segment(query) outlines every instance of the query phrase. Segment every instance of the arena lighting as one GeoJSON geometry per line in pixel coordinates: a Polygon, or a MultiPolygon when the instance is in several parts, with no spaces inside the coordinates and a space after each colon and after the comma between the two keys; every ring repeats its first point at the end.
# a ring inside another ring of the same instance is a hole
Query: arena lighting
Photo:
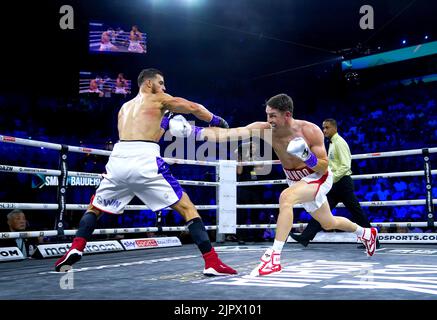
{"type": "Polygon", "coordinates": [[[370,55],[348,60],[344,60],[342,63],[342,70],[359,69],[367,68],[411,59],[428,56],[435,55],[437,52],[437,41],[424,41],[419,45],[415,45],[411,46],[401,45],[401,48],[384,52],[380,52],[370,55]]]}
{"type": "Polygon", "coordinates": [[[182,2],[190,5],[197,4],[201,2],[201,0],[182,0],[182,2]]]}
{"type": "Polygon", "coordinates": [[[402,40],[402,44],[406,44],[407,41],[406,40],[402,40]]]}
{"type": "Polygon", "coordinates": [[[426,40],[430,37],[428,35],[425,35],[424,39],[426,40]]]}
{"type": "Polygon", "coordinates": [[[162,5],[171,4],[176,2],[177,5],[181,4],[184,5],[197,5],[205,2],[205,0],[165,0],[151,0],[152,4],[157,5],[159,5],[158,6],[162,4],[162,5]]]}

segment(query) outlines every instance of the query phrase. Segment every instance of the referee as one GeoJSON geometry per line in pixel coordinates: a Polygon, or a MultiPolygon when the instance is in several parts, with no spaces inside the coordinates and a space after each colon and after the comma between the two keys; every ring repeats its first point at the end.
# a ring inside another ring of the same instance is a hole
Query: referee
{"type": "MultiPolygon", "coordinates": [[[[351,178],[351,153],[348,144],[337,132],[337,123],[335,119],[327,119],[323,121],[323,133],[330,141],[328,153],[329,163],[329,167],[333,173],[333,185],[327,196],[328,202],[331,209],[335,208],[341,201],[352,215],[352,221],[363,227],[371,227],[367,217],[363,211],[355,194],[353,182],[351,178]]],[[[317,233],[322,230],[321,224],[312,218],[309,222],[306,228],[301,235],[291,233],[290,236],[296,241],[306,247],[311,240],[313,240],[317,233]]],[[[377,248],[380,248],[380,244],[377,239],[377,248]]],[[[364,246],[360,246],[357,248],[364,248],[364,246]]]]}

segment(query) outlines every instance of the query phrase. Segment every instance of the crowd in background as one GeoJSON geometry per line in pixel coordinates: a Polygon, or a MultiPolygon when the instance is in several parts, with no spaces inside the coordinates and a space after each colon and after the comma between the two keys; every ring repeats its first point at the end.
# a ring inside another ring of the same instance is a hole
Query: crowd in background
{"type": "MultiPolygon", "coordinates": [[[[407,86],[399,85],[368,90],[334,101],[320,102],[316,113],[308,113],[296,106],[299,111],[296,118],[312,121],[321,126],[321,119],[334,118],[338,121],[339,133],[348,143],[353,154],[378,152],[435,147],[437,142],[436,83],[413,83],[407,86]]],[[[60,100],[53,98],[38,98],[36,102],[17,95],[0,97],[0,108],[7,105],[8,111],[0,117],[1,135],[110,150],[117,140],[116,117],[119,107],[132,95],[101,99],[60,100]]],[[[425,199],[425,181],[423,177],[404,177],[355,180],[356,195],[360,201],[376,201],[425,199]]],[[[23,202],[56,203],[56,186],[43,186],[43,177],[21,174],[1,173],[0,199],[5,202],[23,202]]],[[[58,169],[59,155],[57,151],[40,148],[34,148],[4,143],[0,143],[1,164],[19,166],[58,169]]],[[[423,155],[359,160],[352,160],[353,175],[360,174],[424,170],[423,155]]],[[[394,206],[390,207],[363,207],[371,222],[390,221],[426,221],[426,206],[394,206]]],[[[248,124],[247,112],[240,112],[246,108],[250,108],[249,102],[259,106],[263,102],[241,101],[236,98],[232,101],[212,97],[207,101],[198,101],[208,106],[214,106],[213,111],[227,120],[232,128],[248,124]]],[[[156,225],[156,214],[145,210],[129,212],[119,216],[106,215],[99,222],[99,227],[129,227],[152,226],[156,225]]],[[[102,173],[108,158],[101,156],[69,153],[69,170],[102,173]]],[[[215,181],[215,170],[211,167],[172,165],[171,170],[176,178],[186,180],[215,181]]],[[[239,210],[238,223],[276,223],[277,209],[253,209],[247,214],[239,210]]],[[[56,211],[44,212],[28,210],[27,214],[33,230],[53,229],[56,211]]],[[[197,205],[215,204],[216,198],[215,188],[183,186],[193,201],[197,205]]],[[[279,196],[285,185],[271,185],[256,189],[258,204],[274,204],[278,202],[279,196]]],[[[71,186],[68,191],[67,203],[87,203],[96,188],[71,186]]],[[[163,211],[163,225],[183,225],[182,219],[171,211],[163,211]]],[[[76,228],[83,211],[67,211],[66,228],[76,228]]],[[[280,166],[273,166],[273,173],[258,179],[285,179],[280,166]]],[[[217,223],[214,211],[200,211],[206,225],[217,223]]],[[[301,209],[296,209],[295,222],[307,222],[311,216],[301,209]]],[[[272,234],[258,232],[251,235],[257,240],[269,238],[272,234]]],[[[437,196],[437,180],[433,177],[433,196],[437,196]]],[[[347,216],[348,212],[340,207],[332,211],[347,216]]],[[[435,167],[436,155],[431,155],[431,165],[435,167]]],[[[262,108],[258,120],[264,120],[262,108]]]]}

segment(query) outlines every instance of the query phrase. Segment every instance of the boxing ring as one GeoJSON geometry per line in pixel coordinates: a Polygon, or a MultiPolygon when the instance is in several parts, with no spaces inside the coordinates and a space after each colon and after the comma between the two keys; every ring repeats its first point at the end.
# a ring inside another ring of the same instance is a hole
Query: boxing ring
{"type": "MultiPolygon", "coordinates": [[[[141,248],[153,250],[127,250],[126,244],[121,243],[117,250],[110,250],[104,254],[87,254],[69,273],[55,273],[53,267],[55,259],[46,259],[57,255],[39,256],[45,259],[28,259],[0,263],[0,299],[45,299],[49,300],[80,299],[108,299],[108,293],[112,290],[118,294],[109,299],[174,300],[372,300],[437,300],[437,238],[435,233],[424,233],[420,240],[402,241],[380,238],[382,246],[370,260],[362,251],[356,248],[356,239],[335,233],[324,235],[307,248],[293,243],[285,246],[281,260],[284,272],[259,278],[252,278],[248,275],[270,243],[256,243],[245,245],[236,245],[224,242],[224,235],[239,229],[258,229],[275,228],[276,224],[236,225],[236,209],[277,209],[279,204],[240,205],[236,203],[236,188],[258,185],[286,184],[286,180],[273,180],[236,182],[236,161],[221,161],[213,162],[163,158],[170,164],[185,164],[215,167],[217,178],[216,182],[179,180],[181,185],[216,188],[216,205],[195,205],[198,210],[217,210],[217,225],[206,226],[207,230],[216,231],[217,241],[214,245],[222,260],[240,272],[234,276],[206,278],[202,275],[203,263],[197,248],[191,244],[182,245],[177,240],[168,238],[161,246],[159,237],[152,239],[141,239],[143,244],[155,244],[141,248]]],[[[28,203],[0,202],[0,210],[20,209],[27,210],[57,210],[56,228],[51,230],[0,233],[2,239],[38,237],[61,237],[74,235],[77,230],[64,230],[63,216],[67,210],[85,211],[88,204],[66,204],[67,177],[101,178],[101,174],[68,171],[68,152],[109,156],[111,151],[64,145],[0,135],[0,142],[58,150],[60,163],[58,170],[15,166],[0,162],[0,171],[10,173],[53,175],[58,177],[58,203],[28,203]]],[[[437,152],[437,148],[431,148],[355,155],[351,159],[367,159],[383,157],[412,156],[423,156],[425,170],[360,175],[352,176],[353,179],[368,179],[398,177],[424,176],[426,183],[426,199],[361,202],[362,207],[426,205],[427,221],[407,222],[379,222],[370,224],[377,227],[390,227],[397,226],[434,228],[437,224],[434,220],[433,207],[437,200],[432,197],[432,175],[436,175],[437,170],[431,170],[430,154],[437,152]]],[[[177,231],[188,231],[185,226],[160,226],[155,227],[96,229],[93,234],[98,235],[177,231]]],[[[278,165],[279,161],[240,162],[239,165],[278,165]]],[[[128,205],[125,210],[143,210],[148,208],[143,205],[128,205]]],[[[306,227],[305,223],[292,224],[295,229],[306,227]]]]}
{"type": "MultiPolygon", "coordinates": [[[[137,52],[135,51],[130,51],[129,48],[130,34],[130,30],[128,31],[114,32],[114,36],[109,36],[111,43],[118,48],[112,52],[137,52]]],[[[100,45],[101,43],[102,33],[109,30],[90,30],[89,35],[89,47],[90,51],[99,51],[100,45]]],[[[142,33],[143,39],[138,41],[143,47],[145,51],[139,52],[144,54],[148,51],[146,50],[147,46],[147,33],[142,33]]],[[[112,51],[110,50],[101,50],[104,51],[112,51]]],[[[93,24],[98,26],[100,24],[93,24]]]]}
{"type": "MultiPolygon", "coordinates": [[[[125,95],[130,94],[132,86],[132,81],[126,79],[126,86],[122,88],[126,91],[124,92],[117,92],[116,89],[117,89],[116,84],[116,79],[102,79],[103,84],[98,83],[98,89],[108,97],[108,94],[121,94],[125,95]]],[[[80,94],[89,93],[90,81],[97,79],[95,78],[83,78],[79,79],[79,92],[80,94]]]]}

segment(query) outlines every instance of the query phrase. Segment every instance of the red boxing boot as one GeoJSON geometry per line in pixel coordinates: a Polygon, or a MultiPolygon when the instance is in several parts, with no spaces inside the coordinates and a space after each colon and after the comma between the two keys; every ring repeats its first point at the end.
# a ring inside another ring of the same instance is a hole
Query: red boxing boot
{"type": "Polygon", "coordinates": [[[228,266],[221,261],[216,253],[214,248],[212,248],[210,252],[203,254],[203,257],[205,261],[205,267],[203,273],[207,276],[217,276],[228,275],[237,274],[237,271],[228,266]]]}
{"type": "Polygon", "coordinates": [[[81,258],[87,242],[85,238],[77,237],[73,240],[71,247],[67,253],[65,253],[63,257],[56,261],[55,266],[55,270],[58,272],[62,271],[66,271],[67,270],[62,270],[60,269],[64,266],[70,266],[79,261],[81,258]]]}

